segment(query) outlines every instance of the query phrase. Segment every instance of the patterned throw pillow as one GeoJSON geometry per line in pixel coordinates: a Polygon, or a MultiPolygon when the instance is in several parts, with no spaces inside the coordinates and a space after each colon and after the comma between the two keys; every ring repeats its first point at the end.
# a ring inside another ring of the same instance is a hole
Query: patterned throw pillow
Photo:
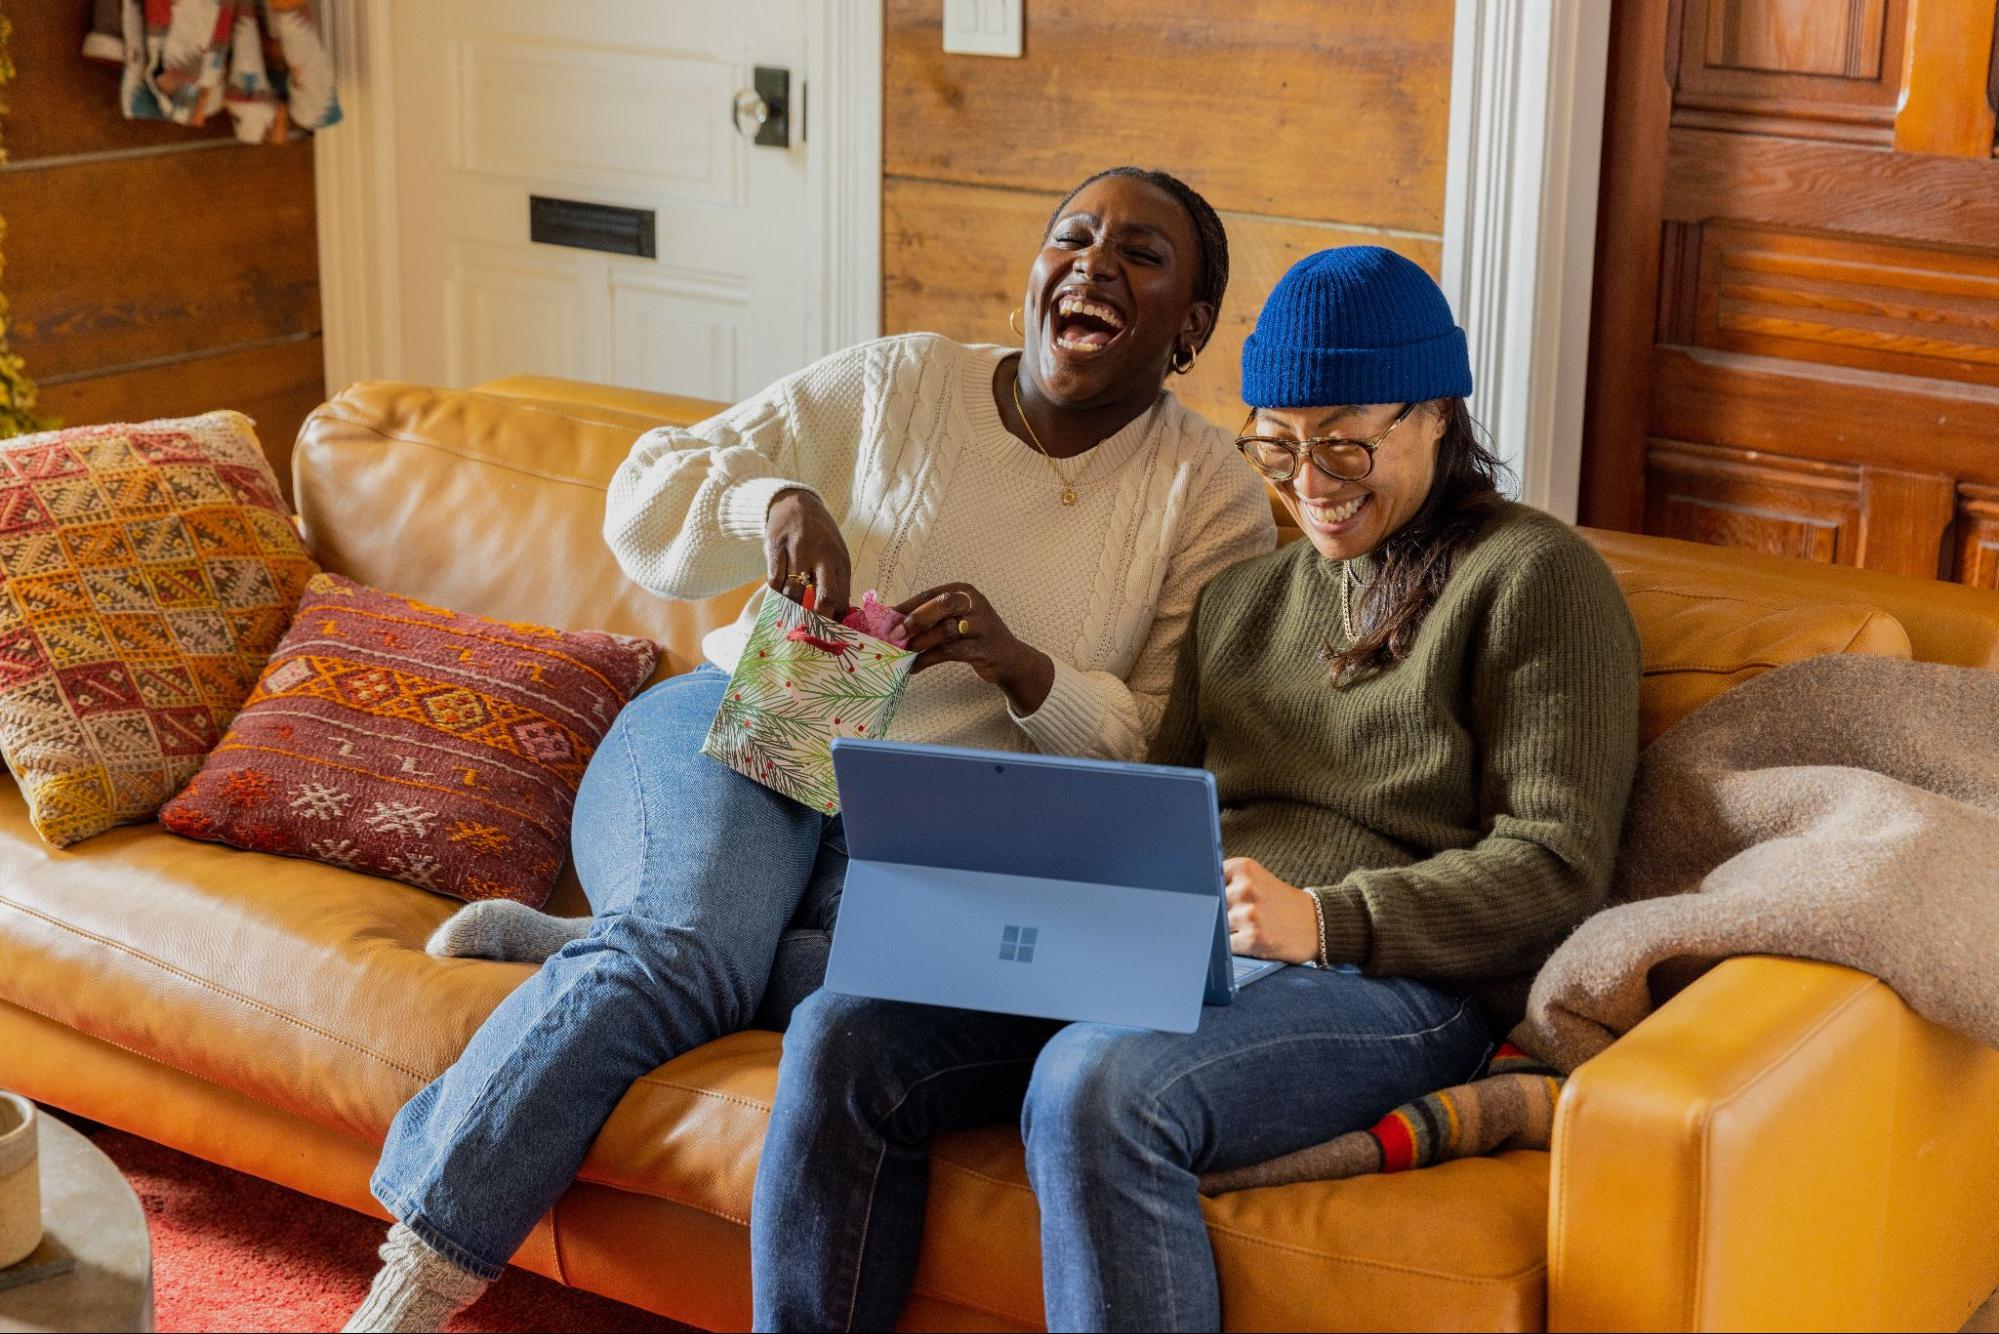
{"type": "Polygon", "coordinates": [[[123,822],[146,819],[194,773],[251,688],[315,566],[294,529],[248,418],[231,411],[194,418],[74,429],[22,437],[0,444],[0,750],[18,779],[35,828],[50,842],[63,847],[123,822]]]}
{"type": "Polygon", "coordinates": [[[503,897],[538,906],[545,900],[568,853],[570,813],[587,761],[619,711],[649,676],[660,650],[649,640],[602,633],[571,633],[457,613],[378,591],[337,575],[312,578],[292,625],[235,721],[194,781],[159,812],[163,826],[178,833],[253,850],[320,860],[465,899],[503,897]]]}

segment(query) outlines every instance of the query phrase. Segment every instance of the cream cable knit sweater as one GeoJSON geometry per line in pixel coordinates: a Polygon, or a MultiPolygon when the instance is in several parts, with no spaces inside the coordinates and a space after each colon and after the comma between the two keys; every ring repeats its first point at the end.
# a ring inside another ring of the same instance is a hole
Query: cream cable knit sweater
{"type": "MultiPolygon", "coordinates": [[[[1012,349],[962,345],[937,335],[915,334],[881,340],[832,355],[709,421],[684,429],[662,426],[642,436],[609,485],[605,538],[630,578],[662,596],[698,600],[765,577],[764,527],[767,508],[779,491],[800,486],[818,493],[838,522],[853,558],[853,596],[874,587],[890,602],[956,579],[981,589],[1017,637],[1049,654],[1056,664],[1054,686],[1041,708],[1023,718],[967,667],[951,663],[914,676],[891,729],[895,739],[1134,760],[1142,756],[1164,708],[1181,638],[1202,585],[1222,568],[1272,550],[1276,536],[1262,485],[1219,430],[1163,393],[1154,408],[1093,449],[1070,508],[1045,460],[1003,428],[991,389],[995,370],[1012,349]]],[[[709,634],[703,650],[718,666],[732,670],[757,611],[755,598],[736,623],[709,634]]]]}

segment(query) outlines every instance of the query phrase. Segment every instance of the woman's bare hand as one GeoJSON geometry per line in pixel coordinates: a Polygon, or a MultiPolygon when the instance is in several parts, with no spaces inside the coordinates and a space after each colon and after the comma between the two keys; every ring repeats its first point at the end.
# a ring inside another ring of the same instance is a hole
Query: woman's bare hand
{"type": "Polygon", "coordinates": [[[1224,867],[1231,953],[1298,964],[1316,961],[1319,952],[1318,913],[1309,892],[1282,881],[1253,858],[1226,858],[1224,867]]]}
{"type": "Polygon", "coordinates": [[[812,609],[837,623],[850,607],[851,557],[834,517],[816,494],[803,490],[780,491],[767,510],[766,545],[770,588],[802,604],[807,585],[817,589],[812,609]]]}
{"type": "Polygon", "coordinates": [[[974,586],[960,582],[935,587],[903,602],[896,609],[906,618],[903,627],[910,649],[918,653],[912,671],[920,672],[944,662],[961,662],[971,666],[981,679],[1004,690],[1015,712],[1025,717],[1040,708],[1053,684],[1055,667],[1048,655],[1016,638],[991,604],[974,586]]]}

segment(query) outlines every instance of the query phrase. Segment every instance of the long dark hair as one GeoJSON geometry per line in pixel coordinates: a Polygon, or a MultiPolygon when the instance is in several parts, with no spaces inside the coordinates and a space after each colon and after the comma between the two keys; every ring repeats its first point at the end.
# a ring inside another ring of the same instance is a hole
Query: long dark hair
{"type": "Polygon", "coordinates": [[[1406,658],[1425,618],[1440,596],[1459,557],[1470,547],[1487,522],[1506,501],[1501,486],[1507,467],[1483,440],[1463,398],[1449,398],[1428,405],[1444,419],[1432,488],[1418,512],[1378,548],[1380,567],[1352,608],[1359,636],[1344,650],[1334,650],[1330,638],[1323,650],[1333,684],[1342,685],[1376,670],[1383,670],[1406,658]]]}

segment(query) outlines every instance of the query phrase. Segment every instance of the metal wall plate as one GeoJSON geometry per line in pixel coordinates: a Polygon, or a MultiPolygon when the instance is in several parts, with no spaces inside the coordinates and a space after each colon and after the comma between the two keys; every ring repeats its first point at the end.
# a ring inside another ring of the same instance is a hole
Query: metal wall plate
{"type": "Polygon", "coordinates": [[[541,196],[530,196],[530,239],[534,242],[647,258],[657,258],[655,211],[605,205],[541,196]]]}
{"type": "Polygon", "coordinates": [[[787,68],[756,66],[754,70],[753,89],[768,108],[768,116],[754,137],[755,145],[788,148],[791,143],[791,73],[787,68]]]}

